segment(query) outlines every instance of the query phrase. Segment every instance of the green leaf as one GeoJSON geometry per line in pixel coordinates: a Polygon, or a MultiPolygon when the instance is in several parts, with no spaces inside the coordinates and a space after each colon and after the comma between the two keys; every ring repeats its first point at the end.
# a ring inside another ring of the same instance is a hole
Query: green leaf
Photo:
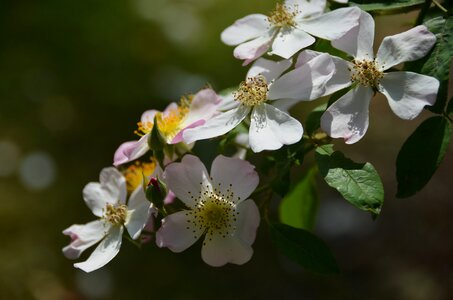
{"type": "Polygon", "coordinates": [[[356,0],[350,3],[351,6],[357,6],[363,10],[371,12],[375,14],[384,14],[399,13],[406,12],[413,9],[416,9],[422,5],[425,1],[423,0],[382,0],[378,1],[366,0],[356,0]]]}
{"type": "Polygon", "coordinates": [[[318,196],[316,188],[316,181],[317,169],[313,166],[290,192],[283,199],[279,208],[279,213],[280,221],[285,224],[298,228],[312,230],[314,226],[316,213],[318,205],[318,196]]]}
{"type": "Polygon", "coordinates": [[[296,228],[283,224],[274,223],[269,225],[271,239],[281,253],[299,264],[306,269],[314,272],[326,274],[333,273],[339,273],[339,269],[331,252],[323,241],[311,233],[305,230],[296,228]]]}
{"type": "Polygon", "coordinates": [[[396,174],[398,183],[397,197],[403,198],[413,195],[423,188],[428,182],[440,164],[447,150],[450,140],[452,132],[452,127],[449,121],[439,115],[428,119],[423,122],[406,141],[403,145],[398,155],[396,164],[397,170],[396,174]]]}
{"type": "Polygon", "coordinates": [[[380,177],[371,163],[356,163],[344,156],[341,152],[333,150],[333,144],[317,147],[315,157],[321,174],[328,185],[336,189],[345,199],[358,208],[365,211],[369,211],[376,215],[379,214],[384,200],[384,189],[380,177]]]}
{"type": "Polygon", "coordinates": [[[445,107],[447,99],[448,80],[450,71],[450,67],[453,56],[453,16],[446,17],[448,18],[436,17],[428,20],[424,23],[428,28],[428,29],[436,35],[437,41],[430,54],[423,59],[415,62],[407,63],[405,67],[408,70],[435,77],[441,82],[435,105],[427,108],[436,113],[442,113],[445,107]]]}

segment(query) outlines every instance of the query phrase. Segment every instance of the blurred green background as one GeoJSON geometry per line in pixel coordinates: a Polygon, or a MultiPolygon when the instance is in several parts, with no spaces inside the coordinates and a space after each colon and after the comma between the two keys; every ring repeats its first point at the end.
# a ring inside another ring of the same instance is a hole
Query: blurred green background
{"type": "MultiPolygon", "coordinates": [[[[329,277],[310,274],[278,254],[271,244],[264,224],[260,227],[253,259],[244,266],[209,267],[201,261],[199,243],[181,255],[150,245],[140,250],[125,241],[118,256],[102,270],[87,274],[73,268],[72,262],[63,257],[61,250],[70,240],[60,232],[71,224],[91,221],[93,217],[81,198],[82,187],[89,181],[97,181],[100,169],[111,164],[114,150],[121,142],[132,139],[136,123],[144,109],[162,108],[170,101],[178,100],[180,95],[196,91],[208,83],[218,90],[232,86],[243,80],[246,70],[232,55],[233,48],[223,45],[219,38],[220,32],[238,18],[254,12],[269,12],[275,1],[179,0],[113,0],[107,1],[11,0],[0,3],[0,299],[320,299],[450,299],[453,294],[453,208],[451,171],[453,167],[453,150],[451,146],[442,165],[426,188],[416,196],[403,200],[394,198],[396,188],[394,163],[399,149],[406,138],[428,113],[413,122],[403,121],[393,115],[384,99],[378,97],[372,102],[370,130],[359,144],[345,147],[340,141],[337,146],[356,161],[371,161],[382,176],[386,190],[386,200],[381,216],[374,222],[368,214],[355,209],[320,181],[321,201],[315,232],[331,246],[342,270],[342,275],[329,277]]],[[[412,15],[378,18],[378,38],[409,28],[412,15]]],[[[312,105],[302,102],[293,112],[304,116],[312,105]]]]}

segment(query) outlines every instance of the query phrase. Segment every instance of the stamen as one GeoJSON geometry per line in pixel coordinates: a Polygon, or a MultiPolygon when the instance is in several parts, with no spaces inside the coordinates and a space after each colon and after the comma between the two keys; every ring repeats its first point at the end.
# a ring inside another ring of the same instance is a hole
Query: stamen
{"type": "Polygon", "coordinates": [[[374,60],[353,60],[352,62],[353,64],[351,72],[351,81],[355,82],[367,87],[372,87],[373,89],[377,89],[380,81],[383,78],[384,74],[380,69],[374,60]]]}
{"type": "Polygon", "coordinates": [[[141,162],[137,161],[132,165],[127,168],[124,172],[124,175],[126,179],[127,189],[130,194],[139,186],[143,184],[144,178],[149,178],[155,170],[156,162],[152,157],[150,162],[141,162]]]}
{"type": "Polygon", "coordinates": [[[258,105],[263,103],[267,100],[268,90],[268,84],[264,76],[260,74],[254,77],[250,77],[245,81],[241,82],[237,91],[233,94],[236,101],[238,101],[243,104],[249,106],[253,106],[258,105]]]}
{"type": "Polygon", "coordinates": [[[297,8],[297,6],[295,10],[291,12],[288,7],[283,4],[277,3],[276,6],[275,10],[270,13],[270,16],[268,16],[268,21],[273,25],[276,27],[283,28],[288,28],[295,27],[296,23],[294,19],[297,14],[298,14],[297,8]]]}
{"type": "Polygon", "coordinates": [[[104,218],[113,225],[122,225],[125,223],[127,215],[127,206],[123,204],[121,204],[117,206],[111,205],[113,204],[108,203],[105,209],[104,218]]]}

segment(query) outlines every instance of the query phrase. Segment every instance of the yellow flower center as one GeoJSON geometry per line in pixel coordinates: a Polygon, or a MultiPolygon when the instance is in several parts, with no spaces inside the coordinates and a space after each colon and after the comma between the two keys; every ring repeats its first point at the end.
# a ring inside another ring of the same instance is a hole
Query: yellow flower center
{"type": "Polygon", "coordinates": [[[127,212],[127,206],[123,204],[121,204],[117,206],[111,205],[113,204],[108,203],[105,208],[104,217],[107,221],[113,225],[122,225],[126,222],[127,212]]]}
{"type": "Polygon", "coordinates": [[[138,122],[137,125],[137,130],[134,131],[134,135],[135,134],[141,137],[151,132],[153,127],[153,122],[149,121],[147,122],[138,122]]]}
{"type": "Polygon", "coordinates": [[[352,60],[353,65],[351,71],[351,82],[355,82],[367,87],[372,87],[373,89],[377,89],[379,82],[383,78],[384,74],[379,68],[374,60],[352,60]]]}
{"type": "Polygon", "coordinates": [[[247,78],[247,80],[240,83],[239,88],[234,94],[235,100],[245,105],[249,106],[253,106],[258,105],[263,103],[267,100],[268,90],[268,84],[264,76],[260,74],[254,77],[247,78]]]}
{"type": "Polygon", "coordinates": [[[273,25],[276,27],[283,28],[288,28],[295,27],[296,23],[294,19],[298,12],[297,9],[291,12],[288,7],[282,4],[278,3],[277,2],[275,10],[270,13],[270,16],[268,16],[268,21],[273,25]]]}
{"type": "Polygon", "coordinates": [[[130,166],[124,171],[124,175],[126,179],[127,187],[128,192],[131,193],[139,186],[143,185],[144,179],[146,180],[148,178],[152,175],[156,167],[156,163],[154,159],[152,159],[151,162],[140,162],[136,161],[135,164],[130,166]]]}

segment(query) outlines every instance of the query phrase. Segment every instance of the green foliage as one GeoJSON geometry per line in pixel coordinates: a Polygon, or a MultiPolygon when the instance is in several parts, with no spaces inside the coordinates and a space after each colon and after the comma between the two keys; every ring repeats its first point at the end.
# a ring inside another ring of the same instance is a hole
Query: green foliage
{"type": "Polygon", "coordinates": [[[452,132],[452,127],[449,121],[440,116],[435,116],[424,121],[406,141],[403,145],[398,155],[396,164],[397,168],[397,178],[398,184],[397,197],[407,197],[413,195],[424,187],[430,179],[440,164],[447,150],[452,132]]]}
{"type": "Polygon", "coordinates": [[[341,152],[333,150],[333,144],[317,147],[315,156],[320,172],[328,185],[336,189],[345,199],[358,208],[362,210],[371,212],[375,215],[379,214],[384,200],[384,189],[380,177],[371,163],[356,163],[344,156],[341,152]]]}
{"type": "Polygon", "coordinates": [[[339,269],[331,252],[324,242],[311,233],[305,230],[296,228],[283,224],[274,223],[269,225],[271,239],[279,250],[286,256],[299,264],[306,269],[318,273],[328,274],[331,273],[339,273],[339,269]]]}
{"type": "Polygon", "coordinates": [[[377,1],[363,0],[356,0],[350,3],[349,1],[350,5],[357,6],[363,10],[377,14],[389,14],[400,13],[408,11],[414,9],[416,9],[422,5],[425,1],[423,0],[381,0],[377,1]]]}
{"type": "Polygon", "coordinates": [[[312,111],[307,117],[307,119],[305,125],[305,130],[307,134],[309,136],[320,127],[320,119],[327,107],[327,103],[325,103],[318,106],[314,109],[312,111]]]}
{"type": "Polygon", "coordinates": [[[319,199],[318,198],[315,179],[317,174],[317,169],[313,166],[290,192],[283,198],[279,208],[279,217],[281,222],[288,225],[298,228],[310,230],[314,227],[317,208],[319,199]]]}
{"type": "Polygon", "coordinates": [[[448,80],[453,56],[453,16],[449,16],[447,17],[436,17],[428,20],[424,23],[428,28],[432,32],[436,35],[437,41],[430,54],[423,59],[416,62],[407,63],[405,69],[435,77],[440,81],[440,86],[435,105],[427,108],[436,113],[442,113],[445,107],[447,99],[448,80]]]}

